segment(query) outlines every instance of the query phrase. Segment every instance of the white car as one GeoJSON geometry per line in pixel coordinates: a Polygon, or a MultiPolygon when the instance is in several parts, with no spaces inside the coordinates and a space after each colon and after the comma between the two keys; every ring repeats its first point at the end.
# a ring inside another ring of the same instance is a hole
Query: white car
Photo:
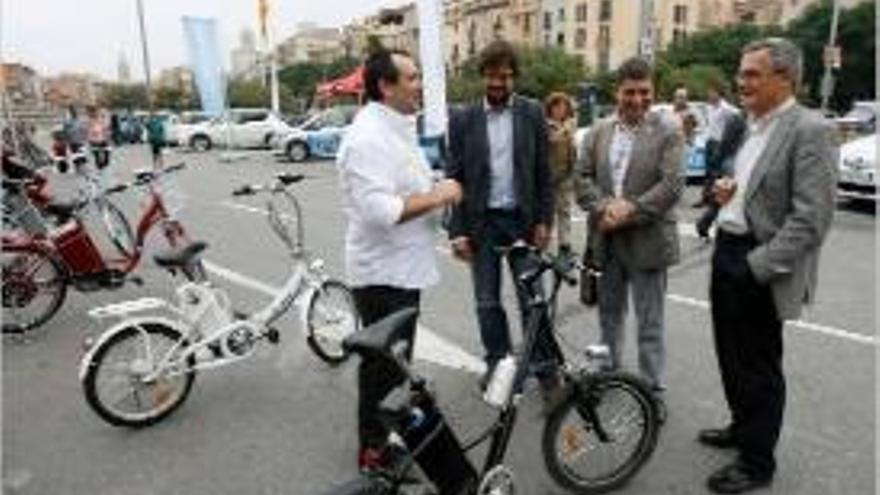
{"type": "Polygon", "coordinates": [[[331,107],[316,114],[309,118],[300,126],[289,130],[274,146],[282,152],[293,162],[301,162],[310,158],[331,159],[335,158],[339,146],[347,128],[352,122],[359,107],[352,105],[340,105],[331,107]]]}
{"type": "Polygon", "coordinates": [[[230,148],[270,148],[276,136],[288,134],[292,129],[280,117],[270,110],[266,109],[232,109],[222,117],[183,128],[177,137],[181,145],[185,145],[197,151],[206,151],[215,146],[230,148]]]}
{"type": "Polygon", "coordinates": [[[878,169],[877,162],[878,144],[878,134],[874,134],[853,140],[841,146],[839,164],[838,191],[840,196],[852,199],[877,201],[878,197],[877,181],[878,169]]]}
{"type": "Polygon", "coordinates": [[[210,120],[210,116],[200,111],[186,111],[178,115],[171,115],[167,121],[166,126],[166,135],[169,143],[173,146],[184,145],[188,144],[186,140],[195,126],[206,122],[210,120]]]}

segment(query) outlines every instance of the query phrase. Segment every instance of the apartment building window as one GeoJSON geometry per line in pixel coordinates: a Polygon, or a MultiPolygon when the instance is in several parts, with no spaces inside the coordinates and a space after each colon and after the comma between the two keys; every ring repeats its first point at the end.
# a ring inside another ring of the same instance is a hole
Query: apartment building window
{"type": "Polygon", "coordinates": [[[610,26],[606,25],[600,26],[598,45],[598,63],[600,71],[608,71],[610,67],[610,55],[611,41],[610,26]]]}
{"type": "Polygon", "coordinates": [[[527,14],[523,15],[523,30],[525,34],[529,34],[531,29],[531,24],[530,22],[531,16],[527,14]]]}
{"type": "Polygon", "coordinates": [[[687,6],[683,5],[676,5],[674,8],[674,22],[677,24],[687,24],[687,6]]]}
{"type": "Polygon", "coordinates": [[[547,32],[548,31],[552,30],[552,13],[550,12],[545,12],[544,15],[544,28],[547,32]]]}
{"type": "Polygon", "coordinates": [[[560,48],[564,48],[565,44],[565,37],[564,33],[558,33],[557,36],[557,44],[560,48]]]}
{"type": "Polygon", "coordinates": [[[676,44],[680,43],[686,40],[687,36],[686,30],[678,28],[673,29],[673,43],[676,44]]]}
{"type": "Polygon", "coordinates": [[[583,23],[587,22],[587,3],[579,3],[576,8],[576,21],[579,23],[583,23]]]}
{"type": "Polygon", "coordinates": [[[604,22],[606,21],[610,21],[612,17],[612,4],[611,0],[602,0],[600,14],[600,21],[604,22]]]}
{"type": "Polygon", "coordinates": [[[561,24],[565,22],[565,12],[564,8],[560,8],[558,12],[558,22],[561,24]]]}
{"type": "Polygon", "coordinates": [[[577,28],[575,36],[575,48],[579,50],[583,50],[586,46],[587,36],[587,32],[585,28],[577,28]]]}
{"type": "Polygon", "coordinates": [[[500,16],[497,16],[495,22],[493,26],[494,33],[496,37],[500,37],[502,36],[504,27],[503,22],[500,16]]]}

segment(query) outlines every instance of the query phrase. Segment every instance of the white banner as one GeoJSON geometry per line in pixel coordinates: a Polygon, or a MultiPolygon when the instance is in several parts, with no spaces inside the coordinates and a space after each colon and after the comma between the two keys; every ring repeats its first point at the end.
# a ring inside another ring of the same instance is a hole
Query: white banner
{"type": "Polygon", "coordinates": [[[441,30],[444,22],[442,14],[442,0],[418,0],[417,5],[419,21],[419,48],[422,73],[424,114],[424,134],[428,137],[438,137],[446,134],[447,126],[446,81],[441,30]]]}

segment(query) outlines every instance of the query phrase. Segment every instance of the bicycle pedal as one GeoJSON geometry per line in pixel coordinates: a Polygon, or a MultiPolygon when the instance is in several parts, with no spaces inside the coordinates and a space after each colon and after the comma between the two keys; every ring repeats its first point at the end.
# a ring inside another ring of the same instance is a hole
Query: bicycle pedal
{"type": "Polygon", "coordinates": [[[280,333],[277,329],[273,328],[268,328],[264,335],[269,342],[273,344],[278,344],[280,341],[280,333]]]}
{"type": "Polygon", "coordinates": [[[224,356],[223,355],[222,349],[219,343],[215,341],[208,344],[207,345],[208,349],[213,353],[216,358],[220,358],[224,356]]]}

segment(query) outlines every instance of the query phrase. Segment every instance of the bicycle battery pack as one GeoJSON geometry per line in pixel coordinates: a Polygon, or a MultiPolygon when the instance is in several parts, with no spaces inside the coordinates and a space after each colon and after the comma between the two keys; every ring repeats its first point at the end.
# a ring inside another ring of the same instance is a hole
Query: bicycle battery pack
{"type": "Polygon", "coordinates": [[[106,267],[99,251],[81,224],[75,220],[66,223],[50,234],[63,260],[73,274],[89,274],[104,271],[106,267]]]}
{"type": "Polygon", "coordinates": [[[420,468],[439,491],[439,495],[461,495],[473,492],[477,486],[478,478],[477,472],[468,459],[458,439],[445,420],[444,416],[429,397],[421,396],[410,410],[411,421],[403,436],[404,442],[420,468]]]}

